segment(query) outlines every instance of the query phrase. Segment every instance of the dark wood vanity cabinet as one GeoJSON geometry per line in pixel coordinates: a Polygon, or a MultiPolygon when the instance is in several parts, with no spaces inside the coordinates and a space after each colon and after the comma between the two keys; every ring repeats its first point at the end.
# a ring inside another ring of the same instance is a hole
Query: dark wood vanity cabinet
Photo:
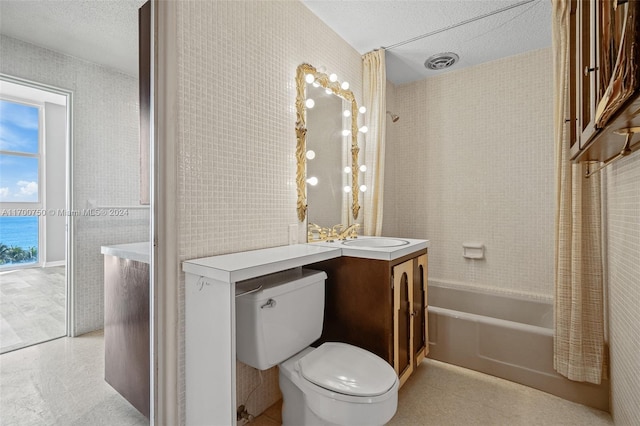
{"type": "Polygon", "coordinates": [[[149,419],[150,413],[150,374],[149,361],[150,357],[149,306],[149,264],[115,256],[104,255],[104,335],[105,357],[105,380],[137,409],[149,419]]]}
{"type": "Polygon", "coordinates": [[[383,358],[392,365],[398,374],[402,385],[428,352],[427,325],[427,250],[424,249],[391,261],[360,258],[345,256],[317,263],[308,267],[325,271],[327,275],[325,291],[325,311],[323,333],[317,344],[328,341],[344,342],[363,348],[383,358]]]}

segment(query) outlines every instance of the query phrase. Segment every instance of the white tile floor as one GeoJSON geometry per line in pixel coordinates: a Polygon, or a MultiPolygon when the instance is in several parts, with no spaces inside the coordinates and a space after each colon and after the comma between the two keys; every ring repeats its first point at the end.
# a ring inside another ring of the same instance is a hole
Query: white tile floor
{"type": "MultiPolygon", "coordinates": [[[[543,426],[613,426],[611,416],[607,413],[565,400],[541,391],[474,371],[432,360],[426,359],[400,390],[397,411],[388,426],[543,426]]],[[[281,401],[248,424],[256,426],[275,426],[281,423],[281,401]]]]}
{"type": "MultiPolygon", "coordinates": [[[[0,424],[25,426],[38,425],[107,425],[111,426],[148,425],[148,420],[135,409],[104,381],[104,354],[103,333],[99,331],[76,338],[63,338],[0,355],[0,424]]],[[[536,426],[574,425],[579,426],[609,426],[613,424],[609,414],[518,384],[462,368],[427,359],[420,366],[399,392],[398,412],[389,424],[407,426],[429,425],[444,426],[536,426]]],[[[250,423],[257,425],[280,425],[280,405],[276,405],[250,423]]]]}
{"type": "Polygon", "coordinates": [[[0,423],[4,426],[75,425],[79,426],[98,425],[123,426],[148,425],[149,421],[104,381],[104,343],[102,330],[75,338],[61,338],[0,355],[0,423]]]}
{"type": "Polygon", "coordinates": [[[0,354],[66,335],[65,310],[66,301],[65,294],[66,283],[64,266],[43,268],[39,267],[10,270],[0,270],[0,354]]]}

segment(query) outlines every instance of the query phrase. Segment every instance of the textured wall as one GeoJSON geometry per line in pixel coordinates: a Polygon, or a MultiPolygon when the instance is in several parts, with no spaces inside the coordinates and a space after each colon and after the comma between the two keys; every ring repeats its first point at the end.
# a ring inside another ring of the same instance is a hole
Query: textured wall
{"type": "MultiPolygon", "coordinates": [[[[45,49],[4,36],[0,36],[0,71],[5,74],[73,91],[73,194],[74,204],[71,209],[78,211],[87,208],[87,200],[92,199],[100,205],[132,206],[138,204],[139,191],[137,79],[117,71],[45,49]]],[[[75,322],[72,327],[76,335],[103,328],[103,260],[100,251],[101,245],[115,244],[149,240],[149,210],[130,210],[127,217],[74,217],[75,242],[74,247],[75,256],[71,263],[75,276],[74,300],[75,322]]]]}
{"type": "Polygon", "coordinates": [[[640,419],[640,338],[640,251],[640,151],[609,166],[606,172],[606,200],[607,222],[606,222],[608,261],[609,332],[611,364],[612,404],[612,413],[616,424],[625,425],[637,424],[640,419]]]}
{"type": "Polygon", "coordinates": [[[401,119],[395,124],[388,123],[384,217],[384,235],[406,237],[430,239],[429,280],[489,288],[501,292],[526,294],[535,297],[550,298],[553,294],[553,267],[555,200],[552,106],[552,58],[550,49],[543,49],[443,74],[417,82],[390,88],[388,92],[393,110],[401,119]],[[475,261],[462,258],[462,242],[483,242],[487,259],[475,261]]]}
{"type": "MultiPolygon", "coordinates": [[[[225,2],[177,1],[178,89],[178,155],[176,159],[178,172],[179,260],[288,244],[288,224],[298,224],[296,211],[295,108],[295,77],[297,65],[306,62],[338,74],[340,80],[348,80],[357,98],[361,99],[361,56],[329,29],[299,1],[258,1],[225,2]]],[[[257,414],[279,398],[275,369],[263,374],[264,384],[256,390],[247,404],[250,414],[257,414]]],[[[238,404],[243,403],[252,389],[261,384],[256,370],[240,365],[237,372],[238,404]]],[[[184,275],[180,275],[180,370],[181,416],[184,421],[184,275]]]]}

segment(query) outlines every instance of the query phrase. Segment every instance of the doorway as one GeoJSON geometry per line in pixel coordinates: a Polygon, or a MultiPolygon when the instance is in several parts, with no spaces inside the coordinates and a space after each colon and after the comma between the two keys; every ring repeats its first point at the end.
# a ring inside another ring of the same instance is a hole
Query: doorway
{"type": "Polygon", "coordinates": [[[69,312],[68,305],[69,283],[67,246],[69,247],[68,205],[70,136],[69,131],[70,92],[0,74],[0,125],[2,130],[0,140],[0,354],[68,335],[69,328],[69,312]]]}

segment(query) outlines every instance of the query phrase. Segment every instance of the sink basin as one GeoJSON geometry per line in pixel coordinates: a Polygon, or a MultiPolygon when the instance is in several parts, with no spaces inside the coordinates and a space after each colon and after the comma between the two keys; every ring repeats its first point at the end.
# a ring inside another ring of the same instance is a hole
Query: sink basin
{"type": "Polygon", "coordinates": [[[373,248],[377,248],[394,247],[403,246],[409,244],[409,241],[404,240],[395,238],[390,238],[381,237],[377,238],[366,238],[350,240],[342,242],[342,244],[348,246],[352,247],[373,248]]]}

